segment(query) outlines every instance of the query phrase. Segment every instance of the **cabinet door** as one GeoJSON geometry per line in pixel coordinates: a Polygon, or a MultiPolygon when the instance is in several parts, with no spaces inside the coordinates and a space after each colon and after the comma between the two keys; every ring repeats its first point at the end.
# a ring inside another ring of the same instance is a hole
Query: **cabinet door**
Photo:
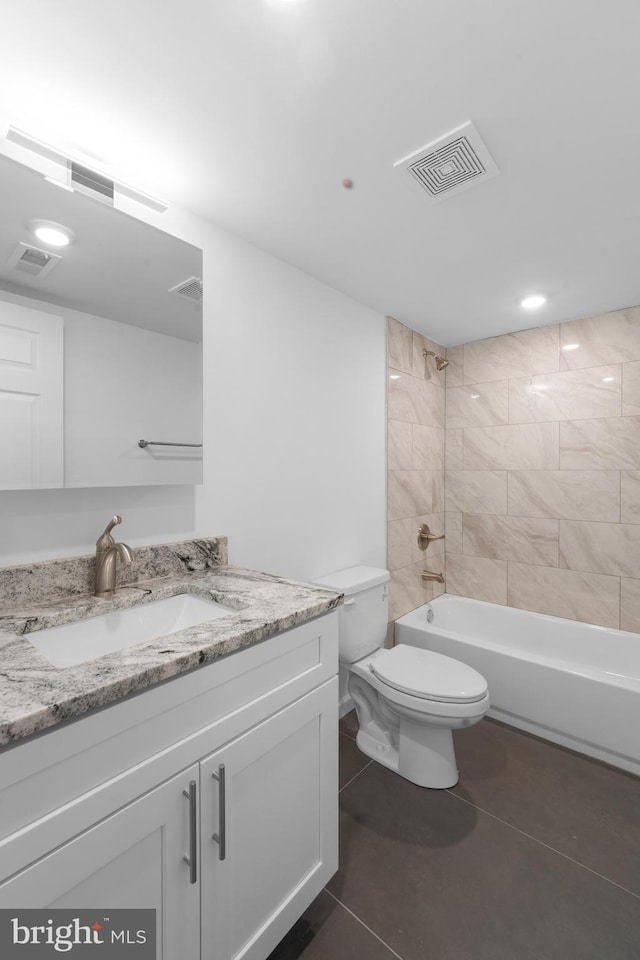
{"type": "Polygon", "coordinates": [[[264,960],[337,869],[337,676],[213,754],[201,763],[202,913],[202,960],[264,960]],[[224,840],[224,859],[219,841],[224,840]]]}
{"type": "Polygon", "coordinates": [[[157,957],[163,960],[200,960],[199,916],[199,884],[190,882],[190,868],[183,858],[190,854],[190,803],[183,793],[192,781],[198,782],[199,768],[196,764],[78,836],[0,885],[0,907],[27,908],[43,907],[109,909],[135,907],[156,909],[157,939],[157,957]]]}

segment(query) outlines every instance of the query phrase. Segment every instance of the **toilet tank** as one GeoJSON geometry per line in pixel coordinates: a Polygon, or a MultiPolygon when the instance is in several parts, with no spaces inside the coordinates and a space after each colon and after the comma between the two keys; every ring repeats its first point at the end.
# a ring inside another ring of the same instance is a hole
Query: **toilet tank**
{"type": "Polygon", "coordinates": [[[345,594],[344,604],[339,607],[339,657],[342,662],[352,663],[383,646],[386,640],[388,617],[388,592],[389,572],[384,569],[366,566],[356,566],[335,572],[315,581],[319,585],[325,586],[345,594]]]}

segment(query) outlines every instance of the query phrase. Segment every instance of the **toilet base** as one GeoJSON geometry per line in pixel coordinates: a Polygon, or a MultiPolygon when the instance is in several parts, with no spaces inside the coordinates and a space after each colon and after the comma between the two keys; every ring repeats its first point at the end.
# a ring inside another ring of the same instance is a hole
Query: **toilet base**
{"type": "Polygon", "coordinates": [[[356,739],[356,743],[360,751],[371,759],[392,770],[397,773],[398,771],[398,750],[389,743],[382,741],[369,733],[365,730],[360,729],[357,734],[356,739]]]}
{"type": "Polygon", "coordinates": [[[414,723],[406,718],[401,718],[399,734],[399,760],[398,773],[412,782],[424,787],[443,789],[454,786],[459,778],[455,757],[452,732],[449,728],[428,726],[423,723],[414,723]]]}
{"type": "Polygon", "coordinates": [[[383,730],[373,719],[359,728],[356,739],[357,746],[365,755],[419,786],[434,789],[443,789],[454,786],[459,778],[455,758],[452,733],[450,729],[433,727],[429,728],[400,717],[398,730],[383,730]]]}

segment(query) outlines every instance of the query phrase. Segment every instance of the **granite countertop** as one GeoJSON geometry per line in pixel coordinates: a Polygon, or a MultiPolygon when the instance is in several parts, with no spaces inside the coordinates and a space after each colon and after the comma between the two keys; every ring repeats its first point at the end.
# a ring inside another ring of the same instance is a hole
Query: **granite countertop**
{"type": "Polygon", "coordinates": [[[0,745],[10,743],[133,693],[142,691],[157,683],[250,646],[334,609],[342,601],[339,592],[221,563],[217,557],[216,564],[191,572],[179,572],[120,586],[113,599],[101,600],[87,594],[29,604],[0,611],[0,745]],[[147,603],[185,593],[220,603],[234,611],[219,619],[204,623],[75,666],[55,667],[27,641],[29,633],[49,627],[147,603]]]}

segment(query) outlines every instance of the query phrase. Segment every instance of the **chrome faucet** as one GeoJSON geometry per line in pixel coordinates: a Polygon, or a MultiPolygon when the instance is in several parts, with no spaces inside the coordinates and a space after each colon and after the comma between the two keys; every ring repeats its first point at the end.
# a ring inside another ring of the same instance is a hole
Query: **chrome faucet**
{"type": "Polygon", "coordinates": [[[133,553],[130,547],[124,543],[116,543],[111,533],[114,526],[122,522],[122,518],[115,514],[96,543],[95,589],[94,596],[101,598],[109,598],[114,596],[116,591],[116,563],[118,556],[124,563],[130,563],[133,559],[133,553]]]}

